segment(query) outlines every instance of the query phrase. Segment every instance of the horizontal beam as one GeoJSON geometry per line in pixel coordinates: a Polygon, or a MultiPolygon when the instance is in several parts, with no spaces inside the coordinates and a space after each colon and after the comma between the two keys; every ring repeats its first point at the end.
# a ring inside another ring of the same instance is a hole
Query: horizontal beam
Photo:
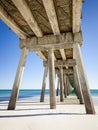
{"type": "MultiPolygon", "coordinates": [[[[61,67],[64,67],[69,66],[67,67],[72,67],[76,65],[76,60],[74,59],[66,59],[68,60],[65,60],[61,61],[63,60],[58,60],[54,62],[55,67],[59,67],[57,68],[61,67]]],[[[44,63],[44,66],[47,66],[48,64],[48,62],[46,60],[44,63]]]]}
{"type": "Polygon", "coordinates": [[[28,5],[25,0],[12,0],[15,5],[18,9],[19,11],[27,22],[30,27],[35,34],[36,36],[41,37],[43,36],[43,34],[35,19],[31,11],[29,6],[28,5]]]}
{"type": "MultiPolygon", "coordinates": [[[[70,75],[74,73],[73,69],[63,69],[63,74],[65,74],[70,75]]],[[[57,69],[55,70],[56,74],[59,74],[59,69],[57,69]]]]}
{"type": "Polygon", "coordinates": [[[58,50],[64,48],[64,49],[68,49],[73,48],[73,43],[66,43],[56,44],[52,44],[44,45],[46,44],[40,45],[31,45],[33,46],[29,45],[31,46],[25,44],[25,46],[23,42],[23,46],[21,41],[20,43],[20,48],[21,48],[25,47],[29,49],[29,51],[42,51],[47,50],[52,48],[54,50],[58,50]]]}
{"type": "Polygon", "coordinates": [[[76,60],[74,59],[68,59],[66,60],[62,60],[64,61],[59,60],[54,62],[56,68],[57,67],[67,67],[65,66],[71,67],[76,65],[76,60]]]}
{"type": "Polygon", "coordinates": [[[53,48],[54,50],[59,49],[66,49],[73,48],[73,41],[74,43],[73,39],[74,39],[73,37],[71,41],[65,36],[68,36],[66,34],[62,34],[57,36],[53,35],[46,35],[41,38],[35,37],[30,38],[32,39],[28,38],[24,40],[20,40],[20,48],[26,47],[30,49],[31,51],[34,50],[46,50],[50,48],[53,48]]]}
{"type": "Polygon", "coordinates": [[[49,19],[49,21],[51,25],[54,35],[59,35],[60,33],[58,22],[55,9],[54,5],[53,0],[42,0],[43,2],[43,4],[45,8],[47,15],[49,19]]]}
{"type": "Polygon", "coordinates": [[[18,36],[22,39],[26,39],[26,35],[27,36],[29,35],[24,32],[24,30],[23,32],[20,28],[15,22],[8,14],[3,8],[0,4],[0,17],[3,21],[3,23],[4,21],[6,25],[7,24],[18,36]]]}
{"type": "Polygon", "coordinates": [[[71,75],[75,72],[71,69],[64,69],[63,72],[63,74],[71,75]]]}

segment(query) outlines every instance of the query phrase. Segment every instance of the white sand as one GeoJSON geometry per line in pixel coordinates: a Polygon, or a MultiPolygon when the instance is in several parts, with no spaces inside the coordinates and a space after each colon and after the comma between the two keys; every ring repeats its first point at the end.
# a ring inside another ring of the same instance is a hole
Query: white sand
{"type": "Polygon", "coordinates": [[[68,105],[68,100],[66,104],[57,102],[57,108],[52,110],[50,109],[49,108],[49,103],[39,103],[36,99],[36,102],[29,100],[18,101],[17,105],[16,110],[10,111],[7,110],[6,111],[8,102],[0,102],[0,130],[98,130],[98,105],[95,105],[96,113],[96,115],[90,115],[85,114],[85,112],[84,105],[79,105],[77,100],[71,99],[71,102],[73,103],[75,100],[75,104],[69,104],[68,105]]]}

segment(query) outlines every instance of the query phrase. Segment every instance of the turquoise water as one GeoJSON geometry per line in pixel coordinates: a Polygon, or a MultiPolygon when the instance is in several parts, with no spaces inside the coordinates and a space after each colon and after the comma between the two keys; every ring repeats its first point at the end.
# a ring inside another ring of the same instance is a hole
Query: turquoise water
{"type": "MultiPolygon", "coordinates": [[[[18,99],[28,98],[33,97],[40,96],[41,92],[41,90],[39,89],[35,90],[37,89],[31,89],[27,90],[20,90],[19,93],[18,99]]],[[[11,90],[0,90],[0,101],[8,101],[10,98],[11,94],[11,90]]],[[[45,94],[48,95],[49,95],[49,90],[46,90],[45,94]]]]}
{"type": "MultiPolygon", "coordinates": [[[[18,98],[20,99],[33,97],[40,96],[41,92],[41,90],[39,89],[36,90],[34,89],[30,90],[20,90],[19,93],[19,97],[18,98]]],[[[0,101],[8,101],[10,99],[11,91],[12,90],[0,90],[0,101]]],[[[98,90],[89,90],[91,91],[91,95],[94,97],[98,97],[98,90]]],[[[46,90],[45,94],[46,92],[46,95],[49,95],[49,90],[46,90]]]]}

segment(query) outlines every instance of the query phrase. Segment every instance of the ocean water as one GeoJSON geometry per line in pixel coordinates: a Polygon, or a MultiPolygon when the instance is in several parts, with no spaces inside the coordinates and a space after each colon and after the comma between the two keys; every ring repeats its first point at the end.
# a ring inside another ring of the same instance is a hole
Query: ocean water
{"type": "MultiPolygon", "coordinates": [[[[21,100],[19,99],[24,99],[33,97],[37,97],[40,96],[41,92],[41,89],[32,89],[28,90],[21,90],[20,89],[18,99],[21,100]]],[[[0,101],[8,101],[10,98],[11,94],[11,90],[0,90],[0,101]]],[[[98,90],[90,90],[92,96],[95,102],[97,102],[98,102],[98,90]],[[95,100],[96,100],[97,101],[95,101],[95,100]]],[[[49,90],[46,90],[45,93],[47,95],[49,95],[49,90]]]]}
{"type": "MultiPolygon", "coordinates": [[[[26,99],[27,97],[27,99],[32,97],[36,97],[40,96],[41,92],[41,89],[23,89],[19,91],[19,96],[18,97],[19,101],[21,99],[26,99]]],[[[10,98],[11,94],[11,90],[0,90],[0,101],[8,101],[10,98]]],[[[49,95],[49,90],[46,90],[45,93],[47,95],[49,95]]]]}

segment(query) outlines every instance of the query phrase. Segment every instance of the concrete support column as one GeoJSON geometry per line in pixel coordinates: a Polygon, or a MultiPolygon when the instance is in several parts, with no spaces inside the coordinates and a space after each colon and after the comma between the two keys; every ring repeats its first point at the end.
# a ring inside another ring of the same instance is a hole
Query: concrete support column
{"type": "Polygon", "coordinates": [[[63,69],[64,68],[60,67],[60,71],[59,75],[60,81],[60,101],[63,102],[64,102],[64,90],[63,77],[63,69]]]}
{"type": "Polygon", "coordinates": [[[49,80],[50,94],[50,109],[55,109],[56,107],[56,94],[54,81],[55,77],[55,73],[54,60],[54,56],[53,49],[49,49],[48,52],[48,59],[49,73],[49,80]]]}
{"type": "Polygon", "coordinates": [[[75,43],[73,49],[73,56],[76,60],[77,67],[79,76],[79,78],[81,86],[83,96],[84,100],[85,107],[87,115],[88,114],[95,114],[94,104],[93,104],[89,89],[89,87],[87,79],[85,72],[83,63],[82,56],[80,49],[80,45],[77,43],[75,43]]]}
{"type": "Polygon", "coordinates": [[[72,91],[72,87],[70,82],[69,81],[68,77],[66,77],[66,81],[67,91],[67,95],[68,97],[71,91],[72,91]]]}
{"type": "Polygon", "coordinates": [[[14,83],[13,88],[10,99],[8,107],[8,110],[14,110],[16,106],[16,103],[18,96],[19,89],[22,78],[23,73],[25,65],[26,59],[28,52],[29,51],[25,48],[22,49],[22,53],[20,59],[20,60],[17,71],[14,83]]]}
{"type": "Polygon", "coordinates": [[[59,85],[60,83],[59,78],[58,76],[58,81],[57,85],[56,96],[60,95],[59,94],[59,85]]]}
{"type": "Polygon", "coordinates": [[[64,84],[64,95],[66,99],[67,97],[67,88],[66,79],[66,75],[64,73],[64,82],[63,80],[64,84]]]}
{"type": "Polygon", "coordinates": [[[74,69],[74,82],[75,86],[74,86],[76,93],[77,96],[80,102],[81,105],[82,103],[83,105],[84,101],[82,93],[81,86],[79,79],[79,76],[77,68],[77,66],[75,66],[74,69]]]}
{"type": "Polygon", "coordinates": [[[46,87],[46,81],[48,70],[48,66],[46,66],[44,72],[43,81],[42,85],[42,89],[41,93],[40,102],[44,102],[45,91],[46,87]]]}

